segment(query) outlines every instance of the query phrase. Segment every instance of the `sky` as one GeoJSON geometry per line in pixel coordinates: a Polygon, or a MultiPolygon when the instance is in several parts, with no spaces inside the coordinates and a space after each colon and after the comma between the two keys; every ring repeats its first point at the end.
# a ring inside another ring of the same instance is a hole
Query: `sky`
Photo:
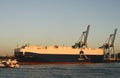
{"type": "Polygon", "coordinates": [[[120,0],[0,0],[0,55],[13,55],[15,47],[16,49],[18,44],[18,46],[21,46],[26,44],[37,45],[44,45],[42,46],[51,45],[60,45],[71,46],[78,41],[83,31],[85,31],[88,25],[90,25],[90,29],[88,39],[88,47],[95,48],[102,46],[109,37],[109,35],[113,33],[115,28],[117,28],[118,29],[115,41],[115,48],[117,52],[120,52],[120,0]]]}

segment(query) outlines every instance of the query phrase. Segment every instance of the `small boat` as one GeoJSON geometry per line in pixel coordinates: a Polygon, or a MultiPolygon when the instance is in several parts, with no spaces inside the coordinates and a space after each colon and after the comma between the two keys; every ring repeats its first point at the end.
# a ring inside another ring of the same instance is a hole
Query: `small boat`
{"type": "Polygon", "coordinates": [[[4,60],[0,61],[0,68],[18,68],[19,66],[19,65],[16,59],[7,59],[9,60],[4,60]]]}

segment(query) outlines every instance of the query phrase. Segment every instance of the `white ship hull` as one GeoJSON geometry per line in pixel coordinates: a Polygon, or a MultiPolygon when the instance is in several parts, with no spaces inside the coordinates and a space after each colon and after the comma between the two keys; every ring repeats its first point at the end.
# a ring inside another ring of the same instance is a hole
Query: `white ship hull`
{"type": "Polygon", "coordinates": [[[40,46],[35,46],[25,45],[27,46],[23,46],[20,48],[15,49],[15,56],[17,57],[18,61],[23,62],[98,62],[103,61],[103,56],[104,54],[102,49],[96,48],[98,49],[88,48],[82,49],[78,48],[74,49],[72,47],[68,47],[62,46],[61,47],[57,46],[44,47],[40,46]]]}

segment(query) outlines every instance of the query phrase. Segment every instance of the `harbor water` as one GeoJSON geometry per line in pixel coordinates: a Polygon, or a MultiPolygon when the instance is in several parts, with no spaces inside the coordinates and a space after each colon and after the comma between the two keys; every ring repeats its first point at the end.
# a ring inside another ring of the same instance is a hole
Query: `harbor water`
{"type": "Polygon", "coordinates": [[[94,63],[92,64],[49,64],[33,65],[21,65],[20,68],[0,68],[0,78],[120,78],[120,63],[94,63]]]}

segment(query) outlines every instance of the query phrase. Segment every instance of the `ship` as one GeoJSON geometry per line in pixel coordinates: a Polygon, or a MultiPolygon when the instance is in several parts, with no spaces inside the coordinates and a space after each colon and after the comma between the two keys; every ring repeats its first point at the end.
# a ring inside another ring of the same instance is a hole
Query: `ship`
{"type": "Polygon", "coordinates": [[[61,46],[56,45],[52,46],[36,46],[28,44],[20,47],[18,47],[15,49],[14,50],[14,55],[19,62],[20,63],[24,63],[22,64],[27,63],[29,64],[34,63],[86,63],[103,62],[107,57],[108,59],[108,56],[106,52],[105,54],[105,50],[114,46],[108,46],[106,49],[106,46],[102,46],[102,48],[88,48],[87,44],[87,40],[90,27],[90,25],[88,25],[87,28],[87,30],[82,32],[81,38],[80,38],[78,42],[76,42],[73,46],[69,47],[63,46],[65,45],[61,46]]]}
{"type": "Polygon", "coordinates": [[[5,60],[0,60],[0,68],[19,68],[19,64],[16,59],[9,59],[5,60]]]}

